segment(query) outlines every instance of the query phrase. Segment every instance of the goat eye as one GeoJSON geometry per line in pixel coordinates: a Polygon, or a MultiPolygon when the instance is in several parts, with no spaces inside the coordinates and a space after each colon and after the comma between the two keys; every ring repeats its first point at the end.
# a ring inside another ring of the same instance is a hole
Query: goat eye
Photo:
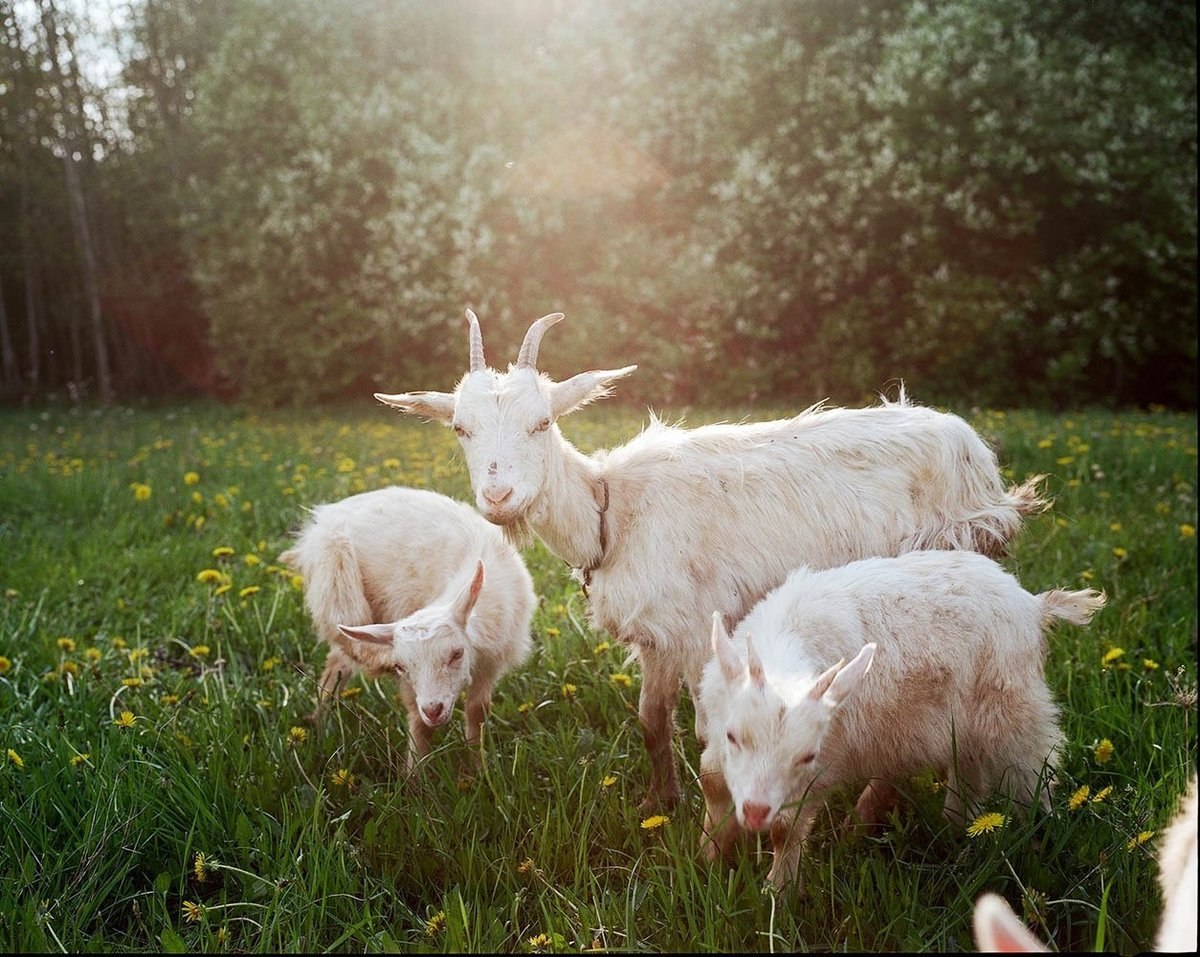
{"type": "Polygon", "coordinates": [[[729,743],[735,748],[740,746],[737,737],[730,731],[728,731],[726,736],[729,743]]]}
{"type": "Polygon", "coordinates": [[[547,417],[540,422],[531,430],[531,434],[534,434],[546,431],[551,426],[551,419],[547,417]]]}
{"type": "Polygon", "coordinates": [[[451,653],[448,662],[449,664],[453,664],[457,662],[462,658],[464,653],[462,649],[457,649],[451,653]]]}
{"type": "Polygon", "coordinates": [[[811,764],[817,757],[816,751],[802,756],[797,759],[796,764],[799,766],[803,766],[811,764]]]}
{"type": "Polygon", "coordinates": [[[394,669],[398,675],[406,675],[406,668],[402,665],[398,664],[394,666],[394,669]]]}
{"type": "Polygon", "coordinates": [[[453,429],[457,436],[461,438],[469,438],[470,434],[464,427],[457,423],[454,423],[453,429]]]}

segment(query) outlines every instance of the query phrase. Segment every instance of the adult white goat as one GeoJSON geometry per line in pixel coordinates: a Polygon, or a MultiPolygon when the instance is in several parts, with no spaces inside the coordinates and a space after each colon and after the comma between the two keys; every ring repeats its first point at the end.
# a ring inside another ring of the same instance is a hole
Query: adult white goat
{"type": "Polygon", "coordinates": [[[467,505],[431,491],[392,487],[354,495],[337,502],[316,506],[293,546],[279,557],[304,578],[306,604],[318,634],[329,646],[313,718],[319,717],[325,699],[358,669],[374,676],[395,674],[408,717],[410,741],[407,763],[428,753],[434,729],[450,721],[459,693],[466,687],[466,740],[474,754],[497,679],[525,659],[531,647],[530,622],[536,603],[531,577],[519,555],[498,530],[467,505]]]}
{"type": "MultiPolygon", "coordinates": [[[[701,782],[706,801],[705,848],[711,858],[729,853],[741,828],[771,832],[776,855],[769,877],[778,887],[794,879],[801,848],[829,789],[866,783],[855,811],[864,823],[877,823],[894,796],[891,783],[931,768],[946,776],[945,814],[961,825],[965,807],[1001,788],[1027,806],[1038,792],[1039,773],[1062,744],[1056,708],[1044,677],[1045,631],[1057,618],[1084,625],[1105,603],[1103,592],[1052,590],[1033,596],[993,560],[970,551],[930,551],[864,559],[826,570],[797,569],[740,622],[732,640],[715,612],[710,635],[715,654],[704,669],[698,695],[710,725],[701,761],[701,782]]],[[[1050,781],[1039,792],[1042,806],[1049,808],[1050,781]]]]}
{"type": "Polygon", "coordinates": [[[672,803],[679,797],[671,748],[673,714],[682,678],[693,691],[709,651],[704,636],[707,609],[717,609],[734,622],[800,563],[824,568],[867,556],[924,548],[967,548],[998,554],[1020,526],[1022,517],[1046,507],[1035,489],[1040,476],[1007,491],[1001,482],[995,455],[959,417],[900,401],[856,410],[815,406],[793,418],[761,423],[711,425],[689,430],[666,426],[653,417],[648,428],[623,446],[585,456],[562,437],[557,419],[608,393],[611,384],[636,368],[588,371],[556,383],[535,368],[541,338],[564,315],[552,313],[531,324],[514,365],[503,373],[487,368],[478,321],[469,309],[470,367],[453,392],[376,393],[376,398],[397,409],[451,425],[460,438],[479,510],[519,543],[532,531],[573,567],[589,592],[592,622],[632,647],[644,672],[638,712],[652,766],[650,803],[672,803]]]}

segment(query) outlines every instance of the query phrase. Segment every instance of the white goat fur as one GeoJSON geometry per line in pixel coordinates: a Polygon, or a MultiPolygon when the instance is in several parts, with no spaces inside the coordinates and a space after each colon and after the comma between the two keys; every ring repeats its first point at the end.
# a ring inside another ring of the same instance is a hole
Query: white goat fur
{"type": "Polygon", "coordinates": [[[305,585],[305,602],[319,637],[330,645],[319,688],[318,716],[326,696],[334,694],[354,671],[396,675],[408,717],[411,759],[428,753],[433,728],[448,722],[460,692],[466,686],[466,741],[475,748],[497,679],[525,659],[531,647],[530,622],[536,602],[531,578],[521,558],[500,532],[467,505],[431,491],[394,487],[354,495],[334,503],[316,506],[293,546],[279,558],[302,575],[305,585]]]}
{"type": "Polygon", "coordinates": [[[953,415],[910,405],[905,398],[865,410],[813,407],[795,417],[762,423],[710,425],[690,430],[667,426],[653,417],[648,428],[621,447],[584,456],[561,435],[556,419],[607,393],[611,383],[637,368],[582,373],[554,383],[534,367],[540,335],[562,315],[545,316],[531,326],[517,364],[504,373],[485,367],[477,320],[471,312],[471,368],[452,393],[376,394],[376,398],[398,409],[452,425],[459,435],[479,510],[521,542],[530,529],[571,566],[590,571],[591,622],[632,646],[644,671],[639,713],[652,766],[651,798],[669,804],[678,798],[671,744],[672,718],[682,678],[693,693],[708,650],[704,638],[709,610],[715,609],[734,622],[800,563],[824,568],[867,556],[924,548],[968,548],[1000,554],[1026,515],[1046,507],[1035,491],[1040,475],[1009,491],[1001,483],[995,455],[965,421],[953,415]],[[601,522],[606,523],[608,548],[601,548],[601,522]]]}
{"type": "MultiPolygon", "coordinates": [[[[891,794],[890,782],[932,768],[946,776],[946,815],[959,823],[972,800],[1003,788],[1024,805],[1033,802],[1043,765],[1054,760],[1062,739],[1055,705],[1044,678],[1045,630],[1056,618],[1084,625],[1105,602],[1102,592],[1052,590],[1033,596],[991,559],[968,551],[921,551],[890,558],[870,558],[827,570],[797,569],[745,617],[730,640],[718,614],[713,615],[712,640],[715,653],[704,669],[699,695],[709,724],[701,766],[709,856],[728,853],[739,826],[771,831],[776,854],[769,878],[779,886],[794,878],[799,856],[825,792],[838,786],[868,783],[857,810],[867,823],[878,821],[880,801],[891,794]]],[[[1049,783],[1040,791],[1042,805],[1049,807],[1049,783]]]]}
{"type": "MultiPolygon", "coordinates": [[[[1178,812],[1163,836],[1158,856],[1159,866],[1158,880],[1163,893],[1164,907],[1154,946],[1155,951],[1193,953],[1197,951],[1197,780],[1194,775],[1178,812]]],[[[1023,953],[1048,951],[1047,947],[1031,933],[999,894],[989,892],[980,896],[974,908],[973,921],[975,939],[979,951],[1023,953]]]]}

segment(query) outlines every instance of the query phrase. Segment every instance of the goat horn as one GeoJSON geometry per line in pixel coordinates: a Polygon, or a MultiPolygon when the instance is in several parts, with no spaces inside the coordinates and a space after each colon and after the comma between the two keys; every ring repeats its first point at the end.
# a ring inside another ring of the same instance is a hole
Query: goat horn
{"type": "Polygon", "coordinates": [[[542,317],[534,322],[527,332],[520,350],[516,364],[516,368],[531,368],[536,369],[537,356],[541,340],[547,329],[564,318],[564,313],[553,313],[542,317]]]}
{"type": "Polygon", "coordinates": [[[468,370],[472,373],[486,371],[486,366],[483,349],[482,338],[479,324],[476,314],[468,307],[466,314],[470,327],[469,337],[470,341],[470,366],[468,370]]]}

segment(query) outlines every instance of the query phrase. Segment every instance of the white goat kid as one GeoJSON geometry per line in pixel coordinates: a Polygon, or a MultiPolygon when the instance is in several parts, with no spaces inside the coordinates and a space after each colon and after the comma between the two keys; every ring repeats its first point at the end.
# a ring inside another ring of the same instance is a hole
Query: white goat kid
{"type": "Polygon", "coordinates": [[[359,494],[315,508],[293,547],[279,557],[304,577],[306,604],[319,637],[330,645],[312,718],[318,719],[326,697],[333,695],[356,670],[397,676],[411,734],[407,763],[428,753],[434,729],[449,722],[460,693],[466,687],[466,739],[474,757],[495,684],[503,674],[526,658],[531,647],[530,622],[536,601],[530,576],[520,557],[497,529],[467,505],[430,491],[393,487],[359,494]]]}
{"type": "Polygon", "coordinates": [[[1034,479],[1006,491],[993,453],[961,418],[901,401],[859,410],[813,408],[791,419],[739,425],[712,425],[690,430],[665,426],[653,417],[649,427],[623,446],[584,456],[558,431],[557,419],[606,394],[613,383],[637,367],[585,372],[555,383],[535,368],[542,336],[563,314],[545,315],[529,328],[516,363],[503,373],[487,368],[477,318],[469,309],[470,367],[454,391],[375,395],[391,407],[451,425],[458,434],[480,511],[520,543],[533,532],[573,567],[590,593],[592,623],[630,645],[644,670],[639,713],[652,766],[650,803],[672,804],[678,797],[671,743],[672,718],[682,678],[693,692],[708,650],[703,637],[709,608],[736,622],[796,565],[833,566],[858,558],[919,548],[970,548],[999,554],[1020,526],[1023,516],[1044,509],[1034,479]]]}
{"type": "MultiPolygon", "coordinates": [[[[795,877],[801,847],[828,790],[840,785],[868,783],[855,810],[864,823],[876,823],[894,793],[889,782],[932,768],[947,776],[945,813],[961,824],[966,803],[1002,788],[1024,805],[1034,801],[1043,765],[1053,760],[1062,740],[1056,708],[1043,676],[1044,630],[1057,618],[1084,625],[1105,602],[1102,592],[1052,590],[1033,596],[990,558],[967,551],[921,551],[890,558],[870,558],[827,570],[798,569],[749,613],[729,638],[718,612],[713,615],[711,638],[715,654],[704,669],[699,696],[710,725],[701,764],[708,857],[728,854],[741,828],[771,833],[775,855],[769,878],[779,887],[795,877]]],[[[1040,793],[1042,806],[1049,807],[1049,781],[1040,793]]]]}
{"type": "MultiPolygon", "coordinates": [[[[1162,890],[1164,906],[1154,945],[1156,952],[1196,953],[1197,947],[1197,825],[1197,780],[1194,775],[1180,808],[1163,837],[1158,855],[1159,869],[1158,880],[1162,890]]],[[[973,914],[974,935],[979,951],[996,953],[1048,952],[1048,947],[1028,930],[1026,926],[999,895],[989,892],[978,897],[973,914]]]]}

